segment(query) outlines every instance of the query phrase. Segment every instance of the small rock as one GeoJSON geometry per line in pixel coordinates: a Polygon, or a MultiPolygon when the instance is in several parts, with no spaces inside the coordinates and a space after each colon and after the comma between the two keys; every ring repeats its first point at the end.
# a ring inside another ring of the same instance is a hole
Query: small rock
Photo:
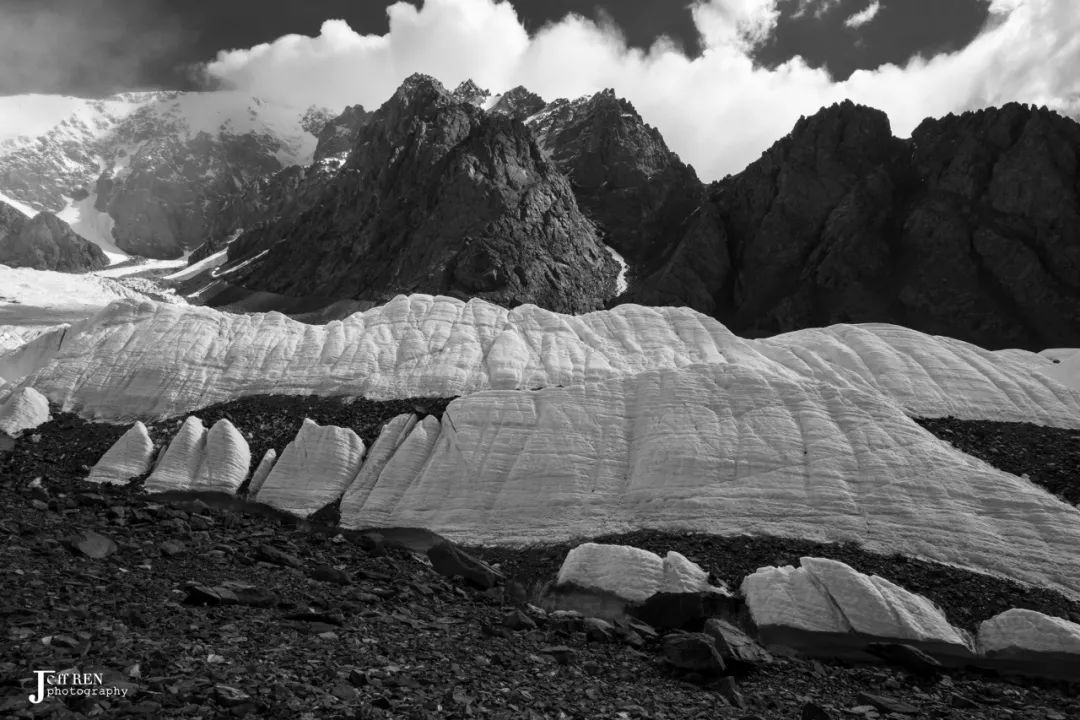
{"type": "Polygon", "coordinates": [[[726,664],[734,663],[749,666],[773,663],[773,658],[767,651],[740,629],[728,622],[717,618],[711,618],[706,621],[704,628],[704,633],[712,637],[719,653],[726,664]]]}
{"type": "Polygon", "coordinates": [[[898,666],[914,674],[922,676],[932,676],[942,671],[942,666],[937,660],[920,649],[910,645],[901,643],[871,643],[866,646],[866,651],[892,664],[898,666]]]}
{"type": "Polygon", "coordinates": [[[807,702],[801,708],[800,720],[833,720],[832,716],[825,710],[815,703],[807,702]]]}
{"type": "Polygon", "coordinates": [[[590,640],[600,642],[606,642],[612,640],[616,633],[615,627],[610,623],[602,619],[589,617],[583,620],[586,637],[590,640]]]}
{"type": "Polygon", "coordinates": [[[117,551],[117,545],[109,538],[91,530],[87,530],[65,539],[65,544],[73,551],[93,559],[102,559],[117,551]]]}
{"type": "Polygon", "coordinates": [[[226,707],[234,707],[250,700],[250,696],[246,693],[234,687],[219,684],[214,686],[214,698],[220,704],[226,707]]]}
{"type": "Polygon", "coordinates": [[[499,573],[483,562],[469,555],[452,543],[444,539],[428,549],[427,554],[432,563],[433,568],[442,575],[449,577],[460,576],[484,590],[493,587],[502,577],[499,573]]]}
{"type": "Polygon", "coordinates": [[[742,709],[746,709],[747,704],[734,678],[727,676],[720,679],[718,690],[721,695],[733,706],[742,709]]]}
{"type": "Polygon", "coordinates": [[[302,561],[295,556],[268,545],[261,545],[257,551],[257,558],[264,561],[283,566],[298,568],[303,565],[302,561]]]}
{"type": "Polygon", "coordinates": [[[309,575],[313,580],[341,585],[347,585],[351,582],[349,575],[343,571],[326,564],[318,564],[310,570],[309,575]]]}
{"type": "Polygon", "coordinates": [[[539,652],[553,657],[559,665],[568,665],[575,656],[574,650],[564,645],[557,646],[546,646],[539,649],[539,652]]]}
{"type": "Polygon", "coordinates": [[[894,698],[863,692],[859,692],[857,697],[860,702],[866,703],[883,712],[888,713],[895,713],[905,715],[914,715],[920,712],[919,708],[894,698]]]}
{"type": "Polygon", "coordinates": [[[530,630],[538,628],[536,622],[523,611],[515,609],[507,613],[503,616],[502,623],[504,626],[512,630],[530,630]]]}
{"type": "Polygon", "coordinates": [[[948,706],[958,709],[970,709],[978,707],[978,703],[968,697],[956,692],[950,692],[947,698],[948,706]]]}
{"type": "Polygon", "coordinates": [[[170,540],[162,543],[159,548],[161,554],[167,557],[170,557],[178,555],[184,552],[185,548],[183,544],[174,540],[170,540]]]}
{"type": "Polygon", "coordinates": [[[714,642],[710,636],[702,633],[677,633],[665,637],[663,643],[663,655],[673,665],[681,669],[709,673],[715,673],[722,672],[725,668],[724,662],[717,650],[714,642]]]}

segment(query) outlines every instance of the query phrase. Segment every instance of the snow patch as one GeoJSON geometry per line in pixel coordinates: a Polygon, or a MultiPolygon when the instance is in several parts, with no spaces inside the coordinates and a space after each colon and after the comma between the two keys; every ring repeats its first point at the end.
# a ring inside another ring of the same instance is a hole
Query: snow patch
{"type": "Polygon", "coordinates": [[[35,217],[39,212],[33,208],[1,192],[0,193],[0,201],[12,207],[28,217],[35,217]]]}
{"type": "Polygon", "coordinates": [[[628,282],[627,277],[629,269],[628,265],[625,260],[615,249],[608,245],[602,244],[603,246],[620,267],[620,271],[617,277],[616,284],[616,295],[621,295],[627,291],[628,287],[628,282]]]}
{"type": "Polygon", "coordinates": [[[165,281],[176,282],[187,281],[201,273],[210,270],[216,269],[227,260],[228,249],[226,248],[211,255],[179,271],[161,278],[165,281]]]}
{"type": "Polygon", "coordinates": [[[116,222],[109,214],[98,210],[94,207],[97,197],[96,191],[78,202],[66,197],[67,205],[57,216],[69,224],[74,232],[86,240],[99,246],[109,259],[111,266],[128,260],[131,256],[116,246],[112,234],[116,222]]]}

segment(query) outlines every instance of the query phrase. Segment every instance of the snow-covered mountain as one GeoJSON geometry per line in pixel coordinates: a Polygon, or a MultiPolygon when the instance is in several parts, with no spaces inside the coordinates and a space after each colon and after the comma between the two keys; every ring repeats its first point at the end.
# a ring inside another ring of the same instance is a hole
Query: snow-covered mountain
{"type": "Polygon", "coordinates": [[[309,163],[315,148],[315,133],[321,128],[309,110],[272,104],[237,92],[220,91],[209,93],[154,92],[126,93],[101,99],[33,95],[0,97],[0,193],[30,211],[51,211],[71,224],[74,230],[120,260],[125,253],[172,259],[203,243],[210,201],[289,165],[309,163]]]}

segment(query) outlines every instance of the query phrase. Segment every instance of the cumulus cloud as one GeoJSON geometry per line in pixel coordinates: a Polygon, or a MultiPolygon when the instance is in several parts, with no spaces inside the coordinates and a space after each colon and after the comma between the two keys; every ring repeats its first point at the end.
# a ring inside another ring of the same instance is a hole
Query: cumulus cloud
{"type": "Polygon", "coordinates": [[[572,14],[529,35],[510,3],[493,0],[426,0],[421,9],[402,1],[389,7],[389,32],[383,35],[365,34],[341,21],[327,21],[316,38],[292,35],[248,49],[222,52],[203,69],[209,79],[271,99],[339,108],[356,102],[370,108],[380,106],[409,73],[428,72],[450,87],[468,78],[496,92],[521,84],[549,99],[573,97],[610,87],[634,103],[646,121],[658,127],[672,148],[709,180],[738,171],[791,128],[798,117],[845,98],[886,110],[898,135],[907,135],[922,118],[1013,101],[1028,102],[1076,115],[1080,109],[1080,4],[1072,0],[988,0],[992,16],[979,37],[957,52],[857,72],[841,83],[797,58],[771,69],[755,66],[749,52],[775,28],[780,0],[698,0],[691,10],[704,47],[701,56],[689,59],[675,44],[662,40],[646,51],[630,48],[611,26],[572,14]]]}
{"type": "Polygon", "coordinates": [[[845,26],[855,29],[863,26],[870,22],[877,16],[881,9],[881,4],[876,0],[865,9],[852,15],[845,20],[845,26]]]}

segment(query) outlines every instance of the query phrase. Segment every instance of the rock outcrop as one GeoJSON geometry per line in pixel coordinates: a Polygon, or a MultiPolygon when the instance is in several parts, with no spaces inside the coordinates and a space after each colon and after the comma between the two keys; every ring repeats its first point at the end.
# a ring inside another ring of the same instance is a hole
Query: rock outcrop
{"type": "Polygon", "coordinates": [[[30,219],[7,204],[0,202],[0,264],[17,267],[73,273],[102,269],[109,265],[109,259],[99,247],[77,235],[68,224],[51,213],[43,212],[30,219]]]}
{"type": "Polygon", "coordinates": [[[568,180],[540,152],[526,126],[505,116],[489,115],[475,105],[457,99],[432,78],[415,75],[361,127],[345,166],[311,209],[242,235],[229,246],[229,264],[219,275],[228,274],[228,285],[295,298],[311,296],[384,302],[400,292],[422,291],[466,297],[478,297],[509,306],[530,303],[569,313],[597,309],[613,295],[618,268],[599,241],[593,227],[578,208],[568,180]]]}
{"type": "Polygon", "coordinates": [[[1016,104],[924,121],[907,141],[893,137],[885,113],[845,102],[798,121],[792,132],[742,172],[710,185],[707,199],[660,263],[641,274],[624,300],[652,304],[685,304],[717,317],[738,333],[764,335],[841,322],[888,322],[965,340],[990,348],[1080,346],[1080,166],[1080,124],[1050,111],[1016,104]]]}

